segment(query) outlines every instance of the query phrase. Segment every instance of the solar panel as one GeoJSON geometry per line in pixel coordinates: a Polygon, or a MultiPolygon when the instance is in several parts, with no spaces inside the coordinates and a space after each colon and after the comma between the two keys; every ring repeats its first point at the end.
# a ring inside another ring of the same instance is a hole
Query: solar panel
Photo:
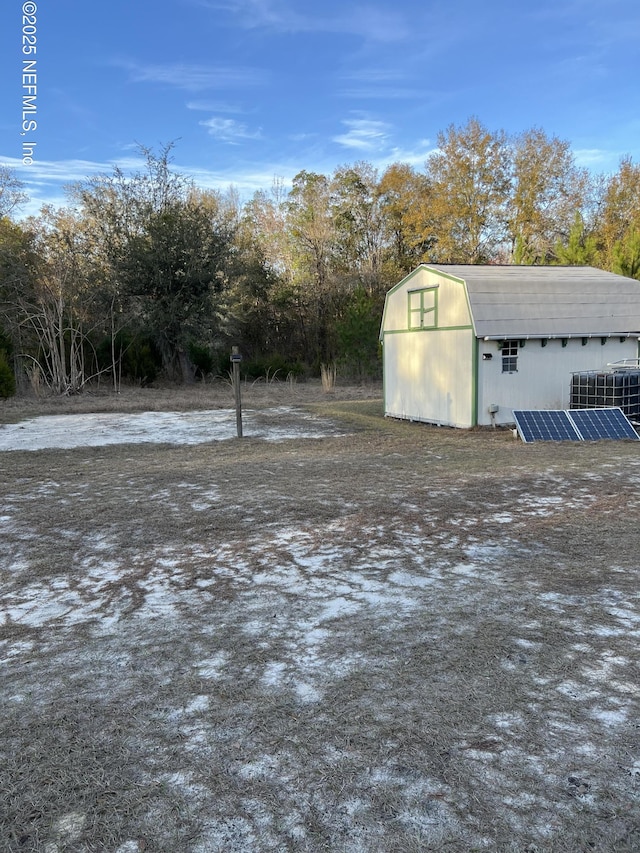
{"type": "Polygon", "coordinates": [[[565,410],[514,410],[513,414],[519,434],[524,442],[543,441],[563,441],[567,440],[580,441],[581,437],[565,410]]]}
{"type": "Polygon", "coordinates": [[[596,408],[569,410],[567,414],[584,440],[617,439],[625,439],[640,440],[632,424],[619,407],[609,407],[607,408],[596,408]]]}

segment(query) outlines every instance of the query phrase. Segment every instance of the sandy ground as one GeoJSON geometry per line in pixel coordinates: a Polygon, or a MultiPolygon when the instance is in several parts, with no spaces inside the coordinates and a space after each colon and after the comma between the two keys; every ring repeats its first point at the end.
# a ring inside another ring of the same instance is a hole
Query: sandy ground
{"type": "MultiPolygon", "coordinates": [[[[48,415],[25,419],[17,423],[0,425],[0,450],[36,450],[50,448],[94,447],[117,444],[162,443],[189,445],[238,438],[238,426],[235,409],[215,409],[217,410],[180,412],[99,413],[48,415]]],[[[310,414],[290,406],[280,406],[259,410],[243,410],[241,417],[242,436],[246,438],[260,438],[276,441],[297,438],[317,438],[337,432],[337,428],[327,423],[321,423],[310,414]]]]}
{"type": "Polygon", "coordinates": [[[634,851],[640,849],[639,593],[637,560],[640,465],[636,444],[601,442],[591,446],[523,445],[507,432],[464,432],[385,422],[374,400],[300,408],[277,399],[278,405],[255,410],[254,436],[224,441],[235,424],[227,410],[112,419],[127,444],[96,446],[97,437],[109,438],[110,422],[74,412],[61,436],[94,436],[93,446],[36,449],[55,424],[41,419],[0,427],[0,663],[3,673],[0,695],[0,836],[4,851],[136,853],[140,851],[490,851],[634,851]],[[185,445],[185,429],[203,439],[185,445]]]}

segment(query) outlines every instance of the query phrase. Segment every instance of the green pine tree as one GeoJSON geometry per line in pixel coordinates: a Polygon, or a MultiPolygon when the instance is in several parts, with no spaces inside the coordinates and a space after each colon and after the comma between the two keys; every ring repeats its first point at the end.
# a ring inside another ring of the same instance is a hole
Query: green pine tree
{"type": "Polygon", "coordinates": [[[634,230],[627,233],[624,238],[616,242],[613,248],[613,271],[619,274],[640,280],[640,231],[634,230]]]}
{"type": "Polygon", "coordinates": [[[595,238],[586,232],[585,224],[581,214],[577,212],[566,244],[558,241],[555,247],[556,263],[560,265],[591,265],[596,257],[597,247],[595,238]]]}

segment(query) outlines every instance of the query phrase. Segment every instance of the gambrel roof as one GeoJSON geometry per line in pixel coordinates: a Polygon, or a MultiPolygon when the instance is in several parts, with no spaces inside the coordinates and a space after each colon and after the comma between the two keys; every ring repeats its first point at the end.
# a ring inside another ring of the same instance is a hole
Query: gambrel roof
{"type": "Polygon", "coordinates": [[[437,272],[465,283],[476,337],[500,339],[511,338],[640,335],[640,281],[586,266],[543,266],[422,264],[423,268],[437,272]]]}

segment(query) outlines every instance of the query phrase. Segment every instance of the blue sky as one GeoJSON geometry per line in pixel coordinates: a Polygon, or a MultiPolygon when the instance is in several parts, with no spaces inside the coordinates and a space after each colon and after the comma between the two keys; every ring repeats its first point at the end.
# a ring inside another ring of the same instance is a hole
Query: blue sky
{"type": "Polygon", "coordinates": [[[301,169],[331,173],[337,166],[367,160],[382,169],[396,160],[422,167],[440,131],[476,116],[490,129],[518,132],[535,126],[571,142],[578,163],[599,172],[614,172],[625,153],[640,161],[640,5],[637,0],[383,0],[303,2],[299,0],[106,0],[80,3],[75,0],[4,0],[0,16],[0,163],[14,167],[34,199],[28,211],[35,212],[42,202],[63,203],[63,184],[111,169],[116,162],[128,170],[139,160],[136,143],[155,148],[175,140],[174,165],[192,175],[199,185],[223,190],[234,184],[243,199],[277,179],[287,182],[301,169]],[[36,59],[36,111],[37,129],[22,137],[23,60],[36,59]],[[36,39],[36,55],[22,55],[23,34],[36,39]],[[24,141],[36,143],[32,164],[22,164],[24,141]],[[37,18],[23,32],[23,9],[37,18]]]}

